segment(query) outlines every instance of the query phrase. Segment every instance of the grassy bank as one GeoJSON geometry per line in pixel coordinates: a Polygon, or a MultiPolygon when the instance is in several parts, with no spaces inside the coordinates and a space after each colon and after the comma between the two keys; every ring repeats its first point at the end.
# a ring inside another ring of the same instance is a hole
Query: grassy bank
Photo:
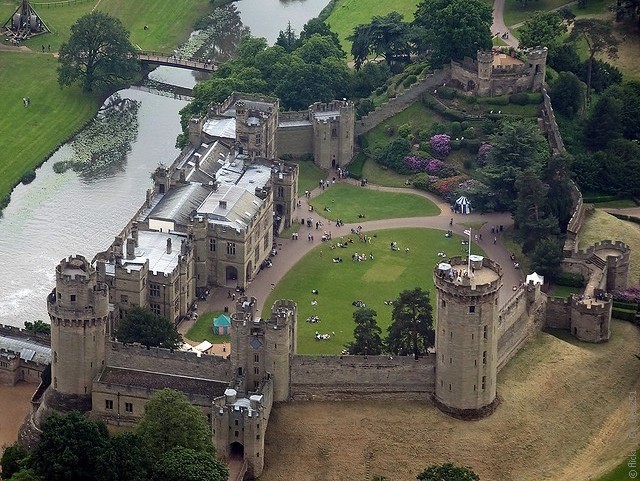
{"type": "MultiPolygon", "coordinates": [[[[60,89],[57,83],[57,59],[52,55],[69,36],[71,25],[81,16],[97,8],[118,17],[131,32],[132,42],[146,50],[170,50],[187,38],[195,20],[204,15],[212,8],[207,0],[142,0],[135,2],[124,0],[95,0],[79,4],[53,8],[38,8],[38,12],[52,31],[23,43],[34,52],[12,51],[0,51],[0,82],[3,94],[0,98],[0,143],[3,155],[0,159],[0,199],[9,193],[25,173],[40,165],[50,153],[58,147],[93,116],[100,104],[100,100],[94,96],[85,94],[75,87],[60,89]],[[31,98],[31,106],[24,108],[22,100],[25,96],[31,98]],[[47,53],[41,53],[43,44],[47,53]]],[[[3,22],[14,11],[16,2],[0,2],[0,15],[3,22]]]]}

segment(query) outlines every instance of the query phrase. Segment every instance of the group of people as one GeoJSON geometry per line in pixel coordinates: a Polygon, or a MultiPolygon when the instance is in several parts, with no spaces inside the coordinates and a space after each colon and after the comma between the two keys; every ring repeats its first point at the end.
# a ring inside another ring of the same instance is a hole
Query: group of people
{"type": "MultiPolygon", "coordinates": [[[[367,255],[364,253],[360,253],[355,252],[352,256],[352,261],[356,261],[361,262],[367,261],[367,255]]],[[[373,253],[370,253],[368,258],[371,260],[375,260],[374,259],[373,253]]]]}

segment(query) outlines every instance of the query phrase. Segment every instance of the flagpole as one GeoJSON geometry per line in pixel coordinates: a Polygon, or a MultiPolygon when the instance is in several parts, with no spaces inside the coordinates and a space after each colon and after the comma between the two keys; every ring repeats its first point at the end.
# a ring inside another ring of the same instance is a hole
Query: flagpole
{"type": "Polygon", "coordinates": [[[469,228],[468,241],[468,266],[467,273],[470,278],[471,275],[470,263],[471,247],[471,234],[472,230],[473,229],[469,228]]]}

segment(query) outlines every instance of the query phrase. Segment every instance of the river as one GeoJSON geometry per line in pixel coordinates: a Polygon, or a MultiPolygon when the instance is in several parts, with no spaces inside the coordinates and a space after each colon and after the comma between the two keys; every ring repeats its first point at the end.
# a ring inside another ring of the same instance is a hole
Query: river
{"type": "MultiPolygon", "coordinates": [[[[55,284],[55,267],[61,259],[73,254],[81,254],[91,259],[98,252],[106,248],[144,201],[146,189],[151,187],[150,175],[160,162],[171,163],[179,152],[173,146],[180,129],[178,112],[187,102],[132,89],[119,92],[121,97],[139,101],[137,137],[119,170],[87,179],[70,170],[62,174],[53,173],[53,165],[57,162],[67,160],[73,155],[73,148],[67,143],[38,169],[36,179],[29,185],[20,185],[13,191],[10,203],[0,221],[0,323],[22,327],[25,321],[41,320],[48,321],[45,298],[55,284]]],[[[243,0],[236,5],[241,19],[254,36],[264,36],[271,45],[289,21],[295,31],[299,32],[306,21],[318,15],[328,0],[243,0]]],[[[149,75],[151,79],[190,88],[196,83],[194,73],[185,70],[161,68],[149,75]]]]}

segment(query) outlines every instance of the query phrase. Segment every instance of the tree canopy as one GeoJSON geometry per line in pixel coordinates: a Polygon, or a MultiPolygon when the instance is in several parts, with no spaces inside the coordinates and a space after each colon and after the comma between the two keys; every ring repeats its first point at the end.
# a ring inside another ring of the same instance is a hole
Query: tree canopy
{"type": "Polygon", "coordinates": [[[176,447],[181,447],[214,454],[215,450],[211,440],[211,431],[202,412],[190,403],[183,393],[166,388],[155,393],[145,405],[145,413],[138,425],[137,432],[141,439],[147,453],[154,460],[160,460],[167,452],[176,447]]]}
{"type": "Polygon", "coordinates": [[[492,7],[479,0],[423,0],[418,6],[415,14],[414,25],[420,28],[420,33],[424,38],[424,43],[431,52],[431,62],[433,67],[439,67],[453,59],[461,59],[467,56],[475,59],[478,50],[490,50],[492,46],[492,37],[490,28],[493,22],[492,7]]]}
{"type": "Polygon", "coordinates": [[[399,355],[407,355],[412,354],[417,357],[426,353],[428,348],[433,346],[435,341],[435,332],[433,324],[432,308],[430,303],[429,292],[418,288],[402,291],[394,302],[392,314],[392,323],[388,329],[387,343],[390,352],[399,355]]]}
{"type": "Polygon", "coordinates": [[[149,309],[138,307],[133,307],[127,313],[126,317],[120,321],[115,334],[118,340],[125,343],[130,343],[137,342],[149,347],[161,347],[171,349],[177,349],[182,342],[181,336],[172,322],[156,314],[149,309]]]}
{"type": "Polygon", "coordinates": [[[413,39],[411,24],[403,21],[403,16],[397,12],[391,12],[385,16],[374,16],[368,24],[357,25],[348,39],[353,42],[351,52],[354,58],[355,69],[359,69],[364,63],[369,55],[382,56],[389,66],[395,61],[408,61],[412,48],[411,44],[413,39]]]}
{"type": "Polygon", "coordinates": [[[418,475],[416,479],[419,481],[479,481],[480,477],[469,468],[456,466],[451,463],[445,463],[440,465],[434,465],[430,466],[424,471],[418,475]]]}
{"type": "Polygon", "coordinates": [[[81,17],[71,27],[71,35],[68,42],[62,44],[59,53],[58,82],[62,86],[66,86],[76,83],[82,84],[85,91],[90,92],[96,88],[103,89],[110,88],[131,80],[139,68],[136,59],[136,52],[129,39],[129,33],[118,19],[98,10],[81,17]]]}
{"type": "Polygon", "coordinates": [[[223,462],[219,461],[213,453],[204,451],[199,451],[183,447],[175,447],[167,452],[155,466],[153,480],[156,481],[227,481],[229,475],[227,466],[223,462]]]}
{"type": "Polygon", "coordinates": [[[566,32],[567,28],[561,15],[557,12],[538,12],[529,18],[519,30],[520,37],[519,44],[520,48],[539,47],[546,47],[550,49],[558,46],[563,32],[566,32]]]}
{"type": "Polygon", "coordinates": [[[354,311],[353,316],[356,326],[354,330],[354,340],[346,346],[350,354],[355,355],[380,355],[383,351],[384,345],[381,336],[381,330],[376,321],[376,311],[369,308],[362,308],[354,311]]]}

